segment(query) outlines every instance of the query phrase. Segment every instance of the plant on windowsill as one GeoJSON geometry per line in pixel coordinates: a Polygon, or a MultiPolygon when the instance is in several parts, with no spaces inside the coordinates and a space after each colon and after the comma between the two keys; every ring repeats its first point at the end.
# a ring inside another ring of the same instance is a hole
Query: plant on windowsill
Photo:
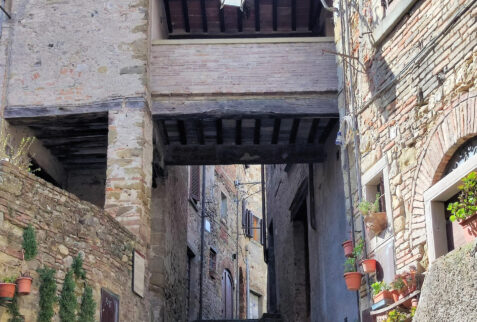
{"type": "Polygon", "coordinates": [[[400,275],[396,275],[395,278],[391,284],[392,291],[391,291],[393,298],[394,302],[397,302],[407,291],[407,287],[404,282],[402,277],[400,275]]]}
{"type": "Polygon", "coordinates": [[[474,171],[470,173],[462,179],[462,184],[458,187],[460,191],[458,197],[458,201],[449,204],[447,210],[449,210],[452,214],[449,219],[453,222],[457,220],[461,226],[466,230],[466,240],[470,241],[477,236],[477,172],[474,171]]]}
{"type": "Polygon", "coordinates": [[[378,193],[374,202],[372,204],[368,201],[361,201],[358,207],[362,215],[363,215],[364,221],[368,229],[370,229],[376,236],[380,234],[387,226],[387,221],[386,212],[379,211],[379,204],[380,198],[385,196],[378,193]]]}
{"type": "Polygon", "coordinates": [[[350,257],[346,259],[345,264],[345,272],[344,274],[345,282],[349,291],[358,291],[361,285],[361,279],[363,275],[359,272],[356,271],[356,258],[352,257],[350,257]]]}
{"type": "Polygon", "coordinates": [[[383,300],[390,301],[388,302],[393,302],[393,297],[390,291],[389,292],[390,287],[383,281],[379,281],[381,282],[376,282],[371,285],[371,286],[373,290],[373,299],[374,303],[377,303],[383,300]]]}
{"type": "Polygon", "coordinates": [[[15,281],[16,281],[16,277],[5,277],[0,284],[0,299],[2,300],[6,300],[11,301],[13,298],[15,294],[15,290],[16,286],[15,281]]]}

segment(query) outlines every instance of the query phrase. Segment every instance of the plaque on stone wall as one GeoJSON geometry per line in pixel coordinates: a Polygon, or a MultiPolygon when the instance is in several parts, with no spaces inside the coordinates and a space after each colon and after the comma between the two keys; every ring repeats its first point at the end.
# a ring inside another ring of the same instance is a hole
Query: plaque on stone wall
{"type": "Polygon", "coordinates": [[[144,297],[145,279],[145,256],[140,253],[136,250],[133,250],[133,283],[132,288],[133,286],[133,292],[142,297],[144,297]]]}

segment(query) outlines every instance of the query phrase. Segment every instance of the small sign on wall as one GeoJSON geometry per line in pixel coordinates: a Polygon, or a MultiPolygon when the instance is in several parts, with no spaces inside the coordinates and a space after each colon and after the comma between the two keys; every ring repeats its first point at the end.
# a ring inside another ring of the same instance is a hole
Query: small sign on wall
{"type": "Polygon", "coordinates": [[[145,256],[136,250],[133,250],[133,283],[132,288],[133,286],[133,292],[142,297],[144,297],[145,281],[144,283],[145,277],[145,256]]]}

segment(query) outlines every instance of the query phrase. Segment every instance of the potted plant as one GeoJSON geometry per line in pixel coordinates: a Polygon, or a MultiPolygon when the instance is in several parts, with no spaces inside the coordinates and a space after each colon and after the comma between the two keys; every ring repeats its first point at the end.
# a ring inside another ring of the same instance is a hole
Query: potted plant
{"type": "Polygon", "coordinates": [[[470,173],[462,179],[462,184],[458,187],[460,191],[458,197],[458,201],[449,204],[447,209],[452,213],[449,219],[453,222],[457,220],[464,229],[466,233],[465,237],[467,241],[470,241],[477,236],[477,172],[474,171],[470,173]]]}
{"type": "Polygon", "coordinates": [[[363,215],[365,224],[366,224],[367,228],[374,232],[375,235],[379,235],[387,226],[387,219],[386,212],[379,212],[379,201],[382,196],[378,193],[375,200],[373,204],[367,201],[361,201],[358,207],[363,215]]]}
{"type": "Polygon", "coordinates": [[[32,278],[31,277],[29,272],[24,272],[26,273],[22,273],[20,277],[16,280],[18,294],[26,295],[30,293],[31,291],[32,278]]]}
{"type": "Polygon", "coordinates": [[[405,322],[409,321],[409,318],[407,314],[398,310],[394,309],[389,312],[388,313],[387,317],[386,322],[405,322]]]}
{"type": "Polygon", "coordinates": [[[15,292],[15,287],[16,287],[15,283],[16,277],[5,277],[7,278],[3,278],[2,282],[0,284],[0,299],[7,300],[12,300],[14,296],[15,292]]]}
{"type": "Polygon", "coordinates": [[[363,259],[361,262],[363,269],[364,273],[372,273],[376,271],[376,262],[378,262],[374,259],[363,259]]]}
{"type": "Polygon", "coordinates": [[[390,287],[383,281],[379,282],[374,282],[371,286],[373,290],[373,299],[374,303],[377,303],[383,300],[385,300],[391,302],[393,301],[393,298],[391,292],[389,291],[390,287]]]}
{"type": "Polygon", "coordinates": [[[356,291],[360,289],[361,283],[361,279],[363,275],[359,272],[356,271],[356,259],[353,257],[349,257],[345,262],[345,271],[344,276],[346,285],[349,291],[356,291]]]}
{"type": "Polygon", "coordinates": [[[348,257],[352,256],[353,250],[353,244],[352,240],[348,240],[344,242],[343,241],[342,246],[344,250],[344,254],[347,258],[348,257]]]}
{"type": "Polygon", "coordinates": [[[397,302],[403,295],[407,290],[407,288],[401,276],[400,275],[396,275],[395,278],[391,284],[392,292],[391,291],[393,298],[394,302],[397,302]]]}

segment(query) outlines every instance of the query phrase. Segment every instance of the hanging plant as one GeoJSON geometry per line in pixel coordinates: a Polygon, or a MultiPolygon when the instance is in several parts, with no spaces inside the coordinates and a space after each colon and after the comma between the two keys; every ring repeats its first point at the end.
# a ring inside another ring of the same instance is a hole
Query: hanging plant
{"type": "Polygon", "coordinates": [[[96,304],[94,300],[93,295],[92,289],[89,285],[85,284],[84,292],[83,292],[79,315],[78,318],[78,322],[94,322],[95,320],[95,310],[96,304]]]}
{"type": "Polygon", "coordinates": [[[38,316],[38,322],[50,322],[54,314],[53,305],[57,301],[56,292],[57,288],[55,278],[55,270],[45,267],[36,271],[39,273],[40,286],[39,291],[39,304],[40,308],[38,316]]]}
{"type": "Polygon", "coordinates": [[[35,231],[32,225],[30,223],[27,228],[24,229],[23,234],[23,241],[22,245],[24,252],[24,259],[28,261],[29,260],[33,259],[37,254],[37,245],[36,240],[35,231]]]}
{"type": "Polygon", "coordinates": [[[73,261],[71,267],[77,279],[78,278],[84,279],[86,278],[86,274],[84,269],[83,268],[83,258],[80,253],[77,256],[73,258],[73,261]]]}
{"type": "Polygon", "coordinates": [[[8,312],[11,316],[8,320],[8,322],[23,322],[25,321],[23,316],[20,314],[18,306],[18,294],[16,293],[13,298],[11,303],[8,304],[7,308],[8,312]]]}
{"type": "Polygon", "coordinates": [[[60,308],[59,313],[60,321],[66,322],[76,321],[75,314],[77,306],[77,301],[75,293],[75,283],[73,277],[73,271],[68,269],[64,282],[62,290],[60,295],[59,304],[60,308]]]}

